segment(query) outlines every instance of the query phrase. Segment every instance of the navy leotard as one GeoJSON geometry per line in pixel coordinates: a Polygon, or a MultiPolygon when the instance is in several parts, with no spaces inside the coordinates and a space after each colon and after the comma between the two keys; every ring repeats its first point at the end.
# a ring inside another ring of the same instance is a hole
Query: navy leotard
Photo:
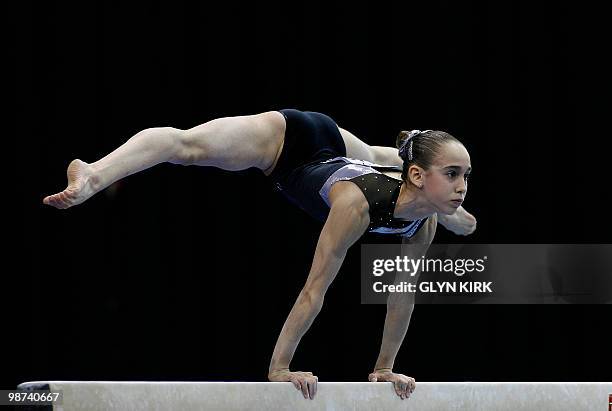
{"type": "Polygon", "coordinates": [[[400,189],[402,181],[385,175],[381,171],[388,170],[401,171],[401,167],[380,165],[365,161],[347,158],[345,145],[336,123],[325,114],[291,109],[278,110],[284,115],[287,124],[282,152],[270,177],[276,190],[280,192],[290,201],[319,221],[324,222],[329,212],[330,206],[328,196],[331,188],[336,181],[351,181],[361,189],[369,204],[370,223],[367,232],[379,234],[409,237],[414,236],[428,218],[410,221],[393,218],[393,213],[400,189]]]}

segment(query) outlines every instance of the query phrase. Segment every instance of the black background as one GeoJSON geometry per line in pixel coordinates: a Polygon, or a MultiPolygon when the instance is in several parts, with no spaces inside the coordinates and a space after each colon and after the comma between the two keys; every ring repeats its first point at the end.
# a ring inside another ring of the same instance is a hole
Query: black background
{"type": "MultiPolygon", "coordinates": [[[[398,131],[413,128],[447,130],[464,142],[471,155],[473,171],[465,207],[478,218],[478,230],[470,237],[457,237],[439,226],[436,243],[609,243],[609,182],[606,121],[609,116],[609,36],[602,12],[588,3],[474,2],[441,1],[388,3],[267,2],[127,3],[118,2],[25,2],[10,11],[14,37],[14,135],[5,137],[11,151],[3,153],[13,168],[8,184],[17,186],[4,200],[19,211],[5,216],[7,233],[4,320],[6,327],[2,384],[6,389],[30,380],[232,380],[265,381],[270,357],[280,329],[307,276],[321,225],[274,193],[265,177],[255,169],[232,173],[213,168],[163,164],[124,179],[77,207],[61,211],[41,204],[42,197],[65,188],[65,167],[74,157],[92,163],[144,128],[159,126],[188,128],[215,118],[289,108],[323,112],[371,145],[393,145],[398,131]]],[[[423,381],[609,381],[611,305],[489,305],[438,306],[418,305],[394,369],[423,381]]],[[[321,381],[366,381],[378,354],[386,307],[359,305],[359,248],[367,236],[350,250],[341,271],[327,293],[324,308],[298,347],[291,369],[313,371],[321,381]]]]}

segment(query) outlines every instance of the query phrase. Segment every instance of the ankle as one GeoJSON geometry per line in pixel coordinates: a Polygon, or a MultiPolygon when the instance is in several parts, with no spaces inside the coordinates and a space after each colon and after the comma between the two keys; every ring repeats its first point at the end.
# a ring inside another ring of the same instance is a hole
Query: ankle
{"type": "Polygon", "coordinates": [[[89,169],[90,169],[87,178],[86,182],[90,187],[92,189],[97,192],[104,188],[103,186],[103,182],[101,170],[93,163],[88,165],[89,169]]]}

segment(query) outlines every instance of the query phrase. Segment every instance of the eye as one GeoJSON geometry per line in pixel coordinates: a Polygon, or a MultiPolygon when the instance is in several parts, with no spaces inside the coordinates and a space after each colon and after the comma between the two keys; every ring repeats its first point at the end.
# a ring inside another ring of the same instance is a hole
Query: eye
{"type": "MultiPolygon", "coordinates": [[[[451,170],[446,173],[446,174],[448,177],[452,179],[456,177],[457,175],[456,171],[451,170]]],[[[464,178],[466,182],[467,182],[470,176],[470,173],[466,173],[465,175],[464,173],[464,178]]]]}

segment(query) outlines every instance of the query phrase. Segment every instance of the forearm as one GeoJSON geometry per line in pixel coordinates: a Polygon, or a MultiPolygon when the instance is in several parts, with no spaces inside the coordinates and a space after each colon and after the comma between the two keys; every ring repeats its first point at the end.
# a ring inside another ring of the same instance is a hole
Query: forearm
{"type": "Polygon", "coordinates": [[[298,297],[290,313],[283,326],[275,347],[269,369],[269,371],[283,369],[288,369],[296,349],[302,337],[309,328],[321,309],[322,305],[322,298],[312,297],[307,292],[302,291],[298,297]]]}
{"type": "Polygon", "coordinates": [[[368,224],[367,215],[352,204],[353,199],[351,195],[339,196],[342,191],[332,190],[329,195],[332,203],[329,215],[319,237],[313,260],[312,266],[305,284],[299,296],[283,326],[275,347],[270,364],[269,371],[288,369],[296,349],[303,335],[309,328],[322,307],[325,293],[339,271],[349,247],[363,234],[368,224]]]}
{"type": "Polygon", "coordinates": [[[375,369],[387,368],[392,369],[397,354],[407,332],[414,306],[414,303],[405,303],[387,304],[387,310],[380,353],[376,362],[375,369]]]}
{"type": "MultiPolygon", "coordinates": [[[[390,293],[387,300],[387,310],[381,346],[378,358],[375,365],[375,371],[386,368],[391,370],[394,365],[395,359],[407,332],[415,303],[415,297],[414,293],[390,293]]],[[[402,238],[402,255],[411,259],[415,259],[426,254],[429,247],[435,235],[437,223],[437,215],[434,215],[420,231],[411,239],[402,238]]],[[[416,285],[420,276],[420,269],[415,273],[409,274],[405,271],[397,271],[394,283],[396,285],[406,282],[416,285]]]]}

